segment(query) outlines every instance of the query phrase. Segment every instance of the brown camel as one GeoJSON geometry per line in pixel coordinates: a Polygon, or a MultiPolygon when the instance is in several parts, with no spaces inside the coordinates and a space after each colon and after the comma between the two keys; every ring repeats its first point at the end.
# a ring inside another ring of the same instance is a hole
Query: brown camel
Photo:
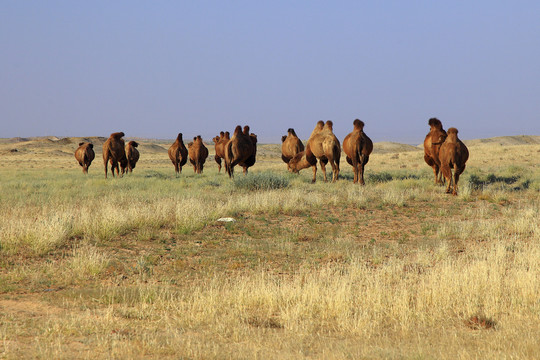
{"type": "Polygon", "coordinates": [[[431,118],[428,122],[430,128],[430,132],[426,136],[424,142],[424,159],[427,164],[433,168],[434,175],[435,179],[435,184],[443,184],[441,171],[440,173],[440,168],[441,164],[439,158],[439,153],[441,145],[443,144],[447,136],[446,132],[443,128],[442,124],[440,120],[436,118],[431,118]]]}
{"type": "Polygon", "coordinates": [[[219,136],[217,136],[213,139],[215,144],[215,160],[218,165],[218,172],[222,171],[221,170],[222,165],[221,164],[221,160],[225,158],[225,148],[230,139],[230,134],[227,130],[226,132],[221,131],[219,136]]]}
{"type": "Polygon", "coordinates": [[[297,154],[305,150],[304,146],[301,140],[297,136],[293,128],[288,128],[288,135],[282,137],[282,159],[285,163],[289,163],[290,160],[297,154]]]}
{"type": "Polygon", "coordinates": [[[201,174],[203,171],[204,164],[208,155],[208,150],[204,144],[200,135],[193,138],[193,142],[190,142],[188,149],[189,157],[190,161],[194,167],[194,171],[198,174],[201,174]]]}
{"type": "Polygon", "coordinates": [[[109,160],[111,165],[111,171],[114,178],[114,171],[116,168],[116,176],[120,176],[119,171],[119,164],[126,161],[125,146],[125,142],[122,138],[125,134],[122,132],[118,132],[110,134],[112,135],[107,139],[103,145],[103,157],[105,169],[105,176],[107,179],[107,170],[109,160]]]}
{"type": "Polygon", "coordinates": [[[243,134],[248,136],[251,141],[253,145],[253,152],[246,160],[239,164],[243,169],[243,174],[247,176],[248,170],[248,168],[254,165],[256,161],[257,141],[257,135],[253,133],[249,133],[249,126],[245,126],[243,134]]]}
{"type": "Polygon", "coordinates": [[[93,148],[93,144],[89,143],[81,142],[75,152],[75,157],[78,162],[83,169],[83,173],[88,174],[88,169],[95,157],[95,154],[93,148]]]}
{"type": "Polygon", "coordinates": [[[175,142],[169,147],[168,152],[169,157],[175,168],[175,171],[177,178],[182,171],[182,167],[186,164],[188,157],[188,152],[183,142],[183,137],[182,133],[179,133],[175,142]]]}
{"type": "Polygon", "coordinates": [[[338,179],[339,171],[339,165],[341,153],[341,147],[339,141],[333,132],[333,125],[332,121],[323,122],[319,120],[307,143],[305,151],[298,154],[289,161],[288,166],[289,171],[297,173],[301,170],[310,166],[313,168],[313,177],[312,182],[316,182],[316,159],[318,159],[322,170],[325,183],[327,180],[325,165],[330,162],[333,171],[332,182],[334,182],[338,179]]]}
{"type": "Polygon", "coordinates": [[[139,152],[137,148],[139,144],[135,141],[129,141],[125,148],[126,156],[125,160],[121,162],[122,174],[125,172],[132,172],[135,167],[137,162],[138,162],[140,156],[139,152]]]}
{"type": "Polygon", "coordinates": [[[452,193],[453,195],[457,195],[458,189],[458,183],[460,175],[464,172],[466,161],[468,160],[469,154],[468,150],[464,143],[457,137],[458,130],[452,127],[448,129],[448,134],[446,139],[440,148],[439,155],[441,166],[441,171],[448,183],[446,189],[446,193],[452,193]],[[454,174],[452,179],[452,167],[454,170],[454,174]],[[453,182],[453,188],[451,191],[452,184],[453,182]]]}
{"type": "Polygon", "coordinates": [[[230,140],[225,147],[225,164],[229,177],[234,177],[234,166],[238,164],[243,164],[245,165],[255,161],[255,147],[251,138],[250,135],[245,135],[245,133],[249,133],[249,126],[244,127],[244,132],[239,124],[235,129],[234,133],[230,140]]]}
{"type": "Polygon", "coordinates": [[[359,180],[361,185],[365,185],[364,178],[364,168],[369,160],[369,156],[373,150],[373,144],[370,138],[363,132],[364,124],[360,119],[355,119],[353,122],[354,130],[346,136],[343,142],[343,149],[346,155],[346,161],[353,166],[354,176],[353,182],[357,183],[359,180]]]}

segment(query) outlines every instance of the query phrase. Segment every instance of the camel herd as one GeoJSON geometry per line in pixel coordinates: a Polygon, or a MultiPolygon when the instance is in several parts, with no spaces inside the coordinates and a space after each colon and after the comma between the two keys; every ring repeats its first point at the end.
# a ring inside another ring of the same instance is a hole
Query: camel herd
{"type": "MultiPolygon", "coordinates": [[[[337,181],[340,169],[341,143],[333,132],[333,121],[318,121],[305,146],[292,128],[287,129],[288,134],[282,137],[282,158],[290,172],[296,173],[305,168],[312,167],[313,173],[312,183],[316,181],[317,159],[323,173],[324,181],[327,181],[326,166],[329,162],[332,169],[332,182],[337,181]]],[[[436,184],[447,182],[446,192],[457,196],[459,176],[463,173],[469,155],[467,147],[457,136],[458,132],[457,128],[449,128],[447,133],[443,128],[441,121],[433,117],[427,122],[431,129],[424,139],[424,160],[433,170],[436,184]]],[[[234,177],[234,168],[237,164],[243,168],[243,173],[247,175],[248,169],[256,163],[257,135],[250,132],[250,127],[237,125],[231,137],[229,131],[223,132],[213,138],[215,149],[215,160],[218,165],[218,172],[221,172],[222,160],[229,177],[234,177]]],[[[120,176],[127,172],[132,172],[139,158],[138,143],[132,140],[125,145],[123,131],[111,134],[103,145],[103,157],[106,179],[109,162],[113,176],[120,176]]],[[[346,156],[346,160],[353,168],[354,175],[353,182],[364,185],[364,169],[373,150],[373,142],[364,132],[364,122],[356,118],[353,122],[353,130],[343,139],[343,151],[346,156]]],[[[199,174],[203,172],[203,168],[209,152],[200,135],[193,138],[186,148],[183,142],[183,136],[180,132],[175,141],[168,149],[168,154],[178,177],[188,160],[193,166],[195,173],[199,174]]],[[[88,168],[95,157],[92,143],[81,142],[75,152],[75,157],[83,169],[83,173],[88,173],[88,168]]]]}

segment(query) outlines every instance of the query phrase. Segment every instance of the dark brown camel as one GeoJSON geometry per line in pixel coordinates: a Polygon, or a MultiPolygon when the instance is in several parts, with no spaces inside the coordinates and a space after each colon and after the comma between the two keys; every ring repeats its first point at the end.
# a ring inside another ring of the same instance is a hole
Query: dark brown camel
{"type": "MultiPolygon", "coordinates": [[[[240,124],[235,129],[234,133],[230,140],[225,147],[225,161],[226,169],[230,177],[234,177],[234,166],[238,164],[245,164],[255,160],[254,157],[255,147],[250,136],[243,133],[240,124]]],[[[249,135],[249,127],[246,125],[247,131],[249,135]]]]}
{"type": "Polygon", "coordinates": [[[247,176],[248,170],[248,168],[254,165],[256,161],[257,141],[257,135],[253,133],[249,133],[249,126],[245,126],[243,134],[248,136],[251,141],[253,145],[253,153],[244,161],[238,164],[243,167],[243,174],[247,176]]]}
{"type": "Polygon", "coordinates": [[[353,182],[356,183],[359,181],[361,185],[365,185],[364,178],[364,168],[369,160],[369,156],[373,150],[373,144],[370,138],[363,132],[364,124],[360,119],[355,119],[353,123],[354,128],[353,131],[346,136],[343,142],[343,149],[346,155],[346,161],[353,166],[354,176],[353,182]]]}
{"type": "Polygon", "coordinates": [[[443,144],[447,136],[446,132],[443,128],[442,124],[440,120],[436,118],[431,118],[428,122],[430,128],[430,132],[426,136],[424,142],[424,159],[427,164],[433,168],[434,175],[436,184],[442,184],[442,173],[440,173],[440,168],[441,164],[439,158],[439,153],[441,145],[443,144]]]}
{"type": "Polygon", "coordinates": [[[188,152],[183,142],[183,137],[182,133],[179,133],[175,142],[169,147],[168,152],[169,157],[175,168],[175,173],[177,177],[178,177],[182,170],[182,167],[186,164],[188,157],[188,152]]]}
{"type": "Polygon", "coordinates": [[[92,143],[81,142],[75,152],[75,157],[78,162],[83,169],[83,173],[88,174],[88,169],[95,157],[95,153],[94,152],[92,143]]]}
{"type": "Polygon", "coordinates": [[[222,165],[221,164],[221,160],[225,158],[225,148],[227,144],[230,140],[230,134],[227,130],[226,132],[221,131],[219,138],[217,135],[214,139],[215,147],[215,160],[218,165],[218,172],[222,171],[221,170],[222,165]]]}
{"type": "Polygon", "coordinates": [[[305,150],[304,146],[301,140],[297,136],[293,128],[288,128],[288,135],[282,137],[282,159],[285,163],[289,163],[290,160],[297,154],[305,150]]]}
{"type": "Polygon", "coordinates": [[[138,162],[140,156],[139,152],[137,148],[139,144],[135,141],[129,141],[125,148],[126,156],[126,161],[122,162],[121,165],[122,169],[122,173],[129,171],[130,172],[132,172],[135,167],[137,162],[138,162]],[[127,170],[126,169],[127,166],[127,170]]]}
{"type": "Polygon", "coordinates": [[[316,159],[318,159],[322,170],[325,182],[327,181],[326,170],[325,166],[329,161],[331,165],[333,173],[332,180],[334,182],[338,179],[339,171],[339,165],[341,153],[341,147],[339,141],[333,132],[333,125],[332,121],[323,122],[319,120],[310,138],[307,143],[305,151],[298,154],[289,161],[288,166],[289,171],[297,173],[301,170],[310,166],[313,168],[313,177],[312,182],[316,182],[316,159]]]}
{"type": "Polygon", "coordinates": [[[194,167],[194,172],[200,175],[203,171],[204,164],[208,155],[208,150],[204,144],[200,135],[193,138],[193,142],[189,144],[188,149],[189,158],[191,163],[194,167]]]}
{"type": "Polygon", "coordinates": [[[458,192],[458,183],[460,175],[463,173],[469,156],[468,150],[464,143],[457,137],[458,130],[452,127],[448,129],[447,137],[443,144],[440,146],[439,157],[441,165],[441,171],[447,182],[446,193],[451,193],[456,196],[458,192]],[[454,171],[453,179],[452,176],[452,167],[454,171]]]}
{"type": "Polygon", "coordinates": [[[109,160],[111,165],[111,171],[114,178],[114,171],[116,168],[116,176],[120,176],[119,164],[126,161],[125,146],[125,142],[122,138],[125,134],[122,132],[118,132],[110,134],[112,135],[107,139],[103,145],[103,157],[105,169],[105,176],[107,179],[107,170],[109,160]]]}

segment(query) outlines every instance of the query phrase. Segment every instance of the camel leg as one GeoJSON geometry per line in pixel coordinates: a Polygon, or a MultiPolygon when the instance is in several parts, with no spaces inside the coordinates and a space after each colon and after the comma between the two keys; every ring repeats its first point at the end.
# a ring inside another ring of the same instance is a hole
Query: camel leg
{"type": "Polygon", "coordinates": [[[364,176],[364,172],[365,166],[369,160],[369,156],[365,155],[361,155],[360,174],[360,183],[361,185],[365,185],[364,176]]]}
{"type": "Polygon", "coordinates": [[[452,178],[452,174],[451,170],[449,166],[442,166],[441,169],[441,171],[443,175],[448,182],[446,189],[446,193],[451,193],[452,178]]]}
{"type": "Polygon", "coordinates": [[[222,167],[221,162],[221,158],[216,155],[215,156],[215,160],[218,165],[218,173],[220,173],[222,167]]]}
{"type": "Polygon", "coordinates": [[[337,181],[339,172],[339,169],[334,159],[330,159],[330,164],[332,168],[332,182],[333,182],[337,181]]]}
{"type": "Polygon", "coordinates": [[[458,193],[458,184],[459,178],[461,174],[464,171],[465,167],[465,163],[462,167],[458,167],[456,164],[454,167],[454,188],[453,195],[457,195],[458,193]]]}
{"type": "Polygon", "coordinates": [[[324,182],[327,182],[326,170],[325,165],[326,167],[325,161],[324,163],[321,159],[320,162],[320,166],[323,173],[324,182]]]}
{"type": "Polygon", "coordinates": [[[248,169],[245,165],[243,168],[243,174],[246,175],[248,174],[248,169]]]}
{"type": "Polygon", "coordinates": [[[313,174],[312,183],[315,183],[316,181],[316,176],[317,168],[316,164],[312,166],[313,170],[313,174]]]}

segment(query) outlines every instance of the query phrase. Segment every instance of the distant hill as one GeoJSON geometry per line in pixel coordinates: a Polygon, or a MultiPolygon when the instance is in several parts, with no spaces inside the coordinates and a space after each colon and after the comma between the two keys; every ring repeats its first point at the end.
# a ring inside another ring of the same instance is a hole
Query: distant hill
{"type": "MultiPolygon", "coordinates": [[[[48,136],[44,137],[35,137],[25,138],[21,137],[13,138],[0,138],[0,154],[42,153],[59,154],[72,156],[72,155],[80,142],[93,142],[96,153],[101,153],[101,147],[107,138],[95,136],[89,137],[68,137],[60,138],[53,136],[48,136]]],[[[489,145],[511,146],[520,145],[529,145],[540,144],[540,136],[526,135],[519,136],[509,136],[470,140],[465,140],[464,143],[469,147],[489,145]]],[[[139,150],[144,153],[155,154],[165,154],[174,140],[156,139],[147,139],[137,138],[136,141],[140,143],[139,150]]],[[[423,143],[416,146],[392,142],[378,142],[374,144],[374,152],[379,154],[422,151],[423,143]]],[[[258,144],[258,155],[261,157],[273,157],[275,153],[280,153],[281,149],[281,144],[258,144]]],[[[211,153],[214,150],[213,143],[206,142],[206,145],[209,149],[211,153]]],[[[126,142],[135,138],[125,137],[126,142]]],[[[185,141],[186,146],[189,141],[185,141]]]]}

